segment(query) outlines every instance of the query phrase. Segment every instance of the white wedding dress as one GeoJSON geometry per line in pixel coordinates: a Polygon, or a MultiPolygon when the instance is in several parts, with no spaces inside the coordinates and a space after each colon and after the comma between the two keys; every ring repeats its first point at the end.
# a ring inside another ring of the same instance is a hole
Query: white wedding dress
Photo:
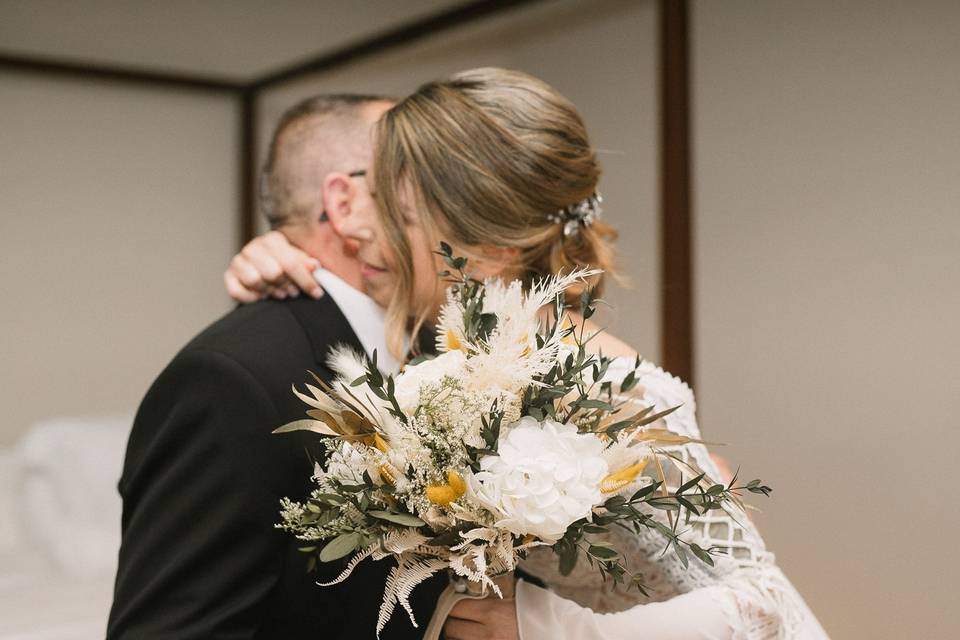
{"type": "MultiPolygon", "coordinates": [[[[702,517],[692,517],[688,525],[681,524],[682,537],[705,548],[719,547],[727,553],[714,556],[715,567],[709,567],[692,556],[686,569],[672,550],[662,553],[667,539],[657,532],[646,528],[638,535],[618,527],[605,538],[622,552],[628,571],[642,573],[650,597],[620,585],[614,590],[603,582],[598,571],[581,558],[569,576],[559,574],[557,557],[548,549],[534,549],[520,567],[545,582],[549,591],[520,580],[515,591],[521,640],[696,640],[823,639],[828,637],[804,601],[778,567],[753,524],[744,512],[712,511],[702,517]]],[[[664,418],[666,427],[677,434],[699,438],[693,393],[685,383],[646,361],[637,373],[636,399],[645,406],[653,405],[660,411],[681,404],[678,410],[664,418]]],[[[671,451],[712,478],[720,476],[704,445],[693,444],[675,448],[671,451]]],[[[633,367],[634,361],[620,358],[613,361],[605,379],[619,382],[633,367]]],[[[681,470],[686,480],[692,475],[689,469],[681,469],[664,466],[668,488],[677,488],[681,470]]],[[[658,518],[667,523],[665,512],[656,512],[658,518]]]]}

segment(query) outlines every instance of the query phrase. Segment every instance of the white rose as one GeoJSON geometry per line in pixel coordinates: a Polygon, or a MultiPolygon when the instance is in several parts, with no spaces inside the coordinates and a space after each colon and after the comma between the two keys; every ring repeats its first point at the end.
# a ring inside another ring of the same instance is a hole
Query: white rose
{"type": "Polygon", "coordinates": [[[411,412],[419,405],[421,388],[430,385],[439,385],[445,377],[459,378],[463,373],[467,359],[462,351],[449,351],[415,365],[407,365],[395,380],[395,396],[400,407],[406,412],[411,412]]]}
{"type": "Polygon", "coordinates": [[[605,445],[596,435],[578,433],[576,426],[548,420],[541,423],[530,417],[525,417],[501,431],[497,454],[481,458],[481,472],[467,476],[469,498],[490,511],[500,520],[495,525],[518,535],[531,534],[551,543],[561,538],[570,524],[591,514],[592,508],[603,500],[600,490],[601,480],[608,474],[608,466],[602,455],[605,445]]]}

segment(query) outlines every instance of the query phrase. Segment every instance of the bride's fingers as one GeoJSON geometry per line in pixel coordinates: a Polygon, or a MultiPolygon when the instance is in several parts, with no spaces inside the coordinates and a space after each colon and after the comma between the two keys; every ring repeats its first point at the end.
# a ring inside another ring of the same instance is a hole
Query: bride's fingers
{"type": "Polygon", "coordinates": [[[232,273],[240,283],[246,289],[260,293],[264,293],[267,288],[267,284],[263,279],[259,271],[241,254],[237,254],[233,258],[230,263],[228,271],[232,273]]]}
{"type": "Polygon", "coordinates": [[[443,628],[443,636],[448,640],[488,640],[490,636],[489,630],[483,624],[470,620],[465,620],[457,618],[448,618],[443,628]]]}
{"type": "Polygon", "coordinates": [[[279,285],[285,277],[284,269],[269,248],[265,247],[262,241],[255,239],[246,245],[241,251],[241,255],[251,267],[255,269],[266,283],[273,285],[279,285]]]}
{"type": "Polygon", "coordinates": [[[289,255],[280,257],[281,265],[287,280],[292,283],[295,288],[303,291],[315,298],[323,296],[323,291],[312,274],[319,266],[316,260],[296,250],[301,255],[295,256],[289,255]]]}
{"type": "Polygon", "coordinates": [[[491,609],[490,602],[486,599],[463,599],[456,603],[449,614],[452,618],[456,618],[480,622],[485,620],[491,609]]]}
{"type": "Polygon", "coordinates": [[[477,637],[486,640],[518,640],[519,634],[515,604],[513,600],[503,600],[498,597],[491,596],[483,599],[467,599],[459,601],[451,610],[444,629],[448,629],[448,625],[453,625],[453,637],[463,640],[472,640],[477,637]]]}
{"type": "Polygon", "coordinates": [[[279,299],[283,299],[289,297],[294,298],[299,296],[302,291],[289,281],[285,276],[277,283],[268,286],[267,293],[270,296],[279,299]]]}
{"type": "Polygon", "coordinates": [[[261,238],[262,245],[279,264],[284,276],[288,279],[299,289],[316,298],[322,297],[323,292],[313,276],[313,272],[320,267],[320,262],[290,243],[282,233],[274,231],[266,234],[261,238]]]}
{"type": "Polygon", "coordinates": [[[286,299],[288,295],[284,287],[277,287],[271,286],[266,290],[265,297],[268,297],[280,300],[286,299]]]}
{"type": "Polygon", "coordinates": [[[243,286],[234,274],[229,270],[224,273],[224,280],[229,296],[238,302],[247,304],[258,301],[261,297],[259,292],[250,290],[243,286]]]}

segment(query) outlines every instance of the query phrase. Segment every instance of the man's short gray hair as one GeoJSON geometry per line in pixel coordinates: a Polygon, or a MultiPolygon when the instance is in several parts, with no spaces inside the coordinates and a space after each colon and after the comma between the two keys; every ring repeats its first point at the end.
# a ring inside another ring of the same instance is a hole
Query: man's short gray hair
{"type": "Polygon", "coordinates": [[[377,95],[359,94],[325,94],[307,98],[287,110],[281,117],[273,133],[260,179],[259,197],[261,209],[271,228],[275,229],[307,215],[309,206],[319,198],[323,177],[331,171],[352,171],[363,167],[339,167],[345,159],[336,156],[344,155],[348,149],[364,144],[366,140],[358,137],[367,135],[368,131],[358,126],[360,109],[373,102],[393,102],[392,98],[377,95]]]}

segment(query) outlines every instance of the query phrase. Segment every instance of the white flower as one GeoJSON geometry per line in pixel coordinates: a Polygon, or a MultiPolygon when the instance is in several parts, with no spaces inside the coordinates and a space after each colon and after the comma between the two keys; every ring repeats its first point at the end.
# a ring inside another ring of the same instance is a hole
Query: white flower
{"type": "Polygon", "coordinates": [[[364,471],[368,472],[372,478],[378,478],[377,465],[372,461],[363,455],[359,449],[344,440],[335,450],[331,451],[327,464],[326,476],[345,484],[366,484],[363,478],[364,471]]]}
{"type": "Polygon", "coordinates": [[[420,390],[427,386],[435,386],[440,384],[444,378],[459,378],[463,373],[466,362],[466,358],[462,351],[448,351],[432,359],[424,361],[418,364],[406,366],[396,379],[395,396],[399,405],[404,412],[412,414],[420,403],[420,390]]]}
{"type": "Polygon", "coordinates": [[[527,292],[521,282],[516,280],[506,283],[497,279],[489,279],[484,282],[483,312],[495,315],[497,320],[495,328],[486,339],[475,344],[466,340],[463,309],[459,299],[452,289],[447,292],[447,300],[440,313],[437,342],[438,350],[442,352],[464,352],[468,354],[467,366],[461,379],[466,389],[485,394],[487,399],[518,394],[538,377],[549,371],[561,357],[567,357],[561,342],[559,326],[544,336],[544,344],[537,348],[537,334],[541,330],[540,315],[543,306],[555,304],[555,298],[575,283],[598,273],[600,271],[579,269],[565,275],[550,277],[534,284],[527,292]]]}
{"type": "Polygon", "coordinates": [[[531,534],[550,542],[560,539],[570,524],[591,514],[592,508],[603,501],[599,483],[607,475],[608,466],[603,457],[604,443],[593,434],[580,434],[574,425],[547,420],[541,423],[530,417],[525,417],[502,431],[497,454],[481,458],[481,472],[467,476],[468,498],[482,505],[498,518],[496,525],[518,535],[531,534]]]}

